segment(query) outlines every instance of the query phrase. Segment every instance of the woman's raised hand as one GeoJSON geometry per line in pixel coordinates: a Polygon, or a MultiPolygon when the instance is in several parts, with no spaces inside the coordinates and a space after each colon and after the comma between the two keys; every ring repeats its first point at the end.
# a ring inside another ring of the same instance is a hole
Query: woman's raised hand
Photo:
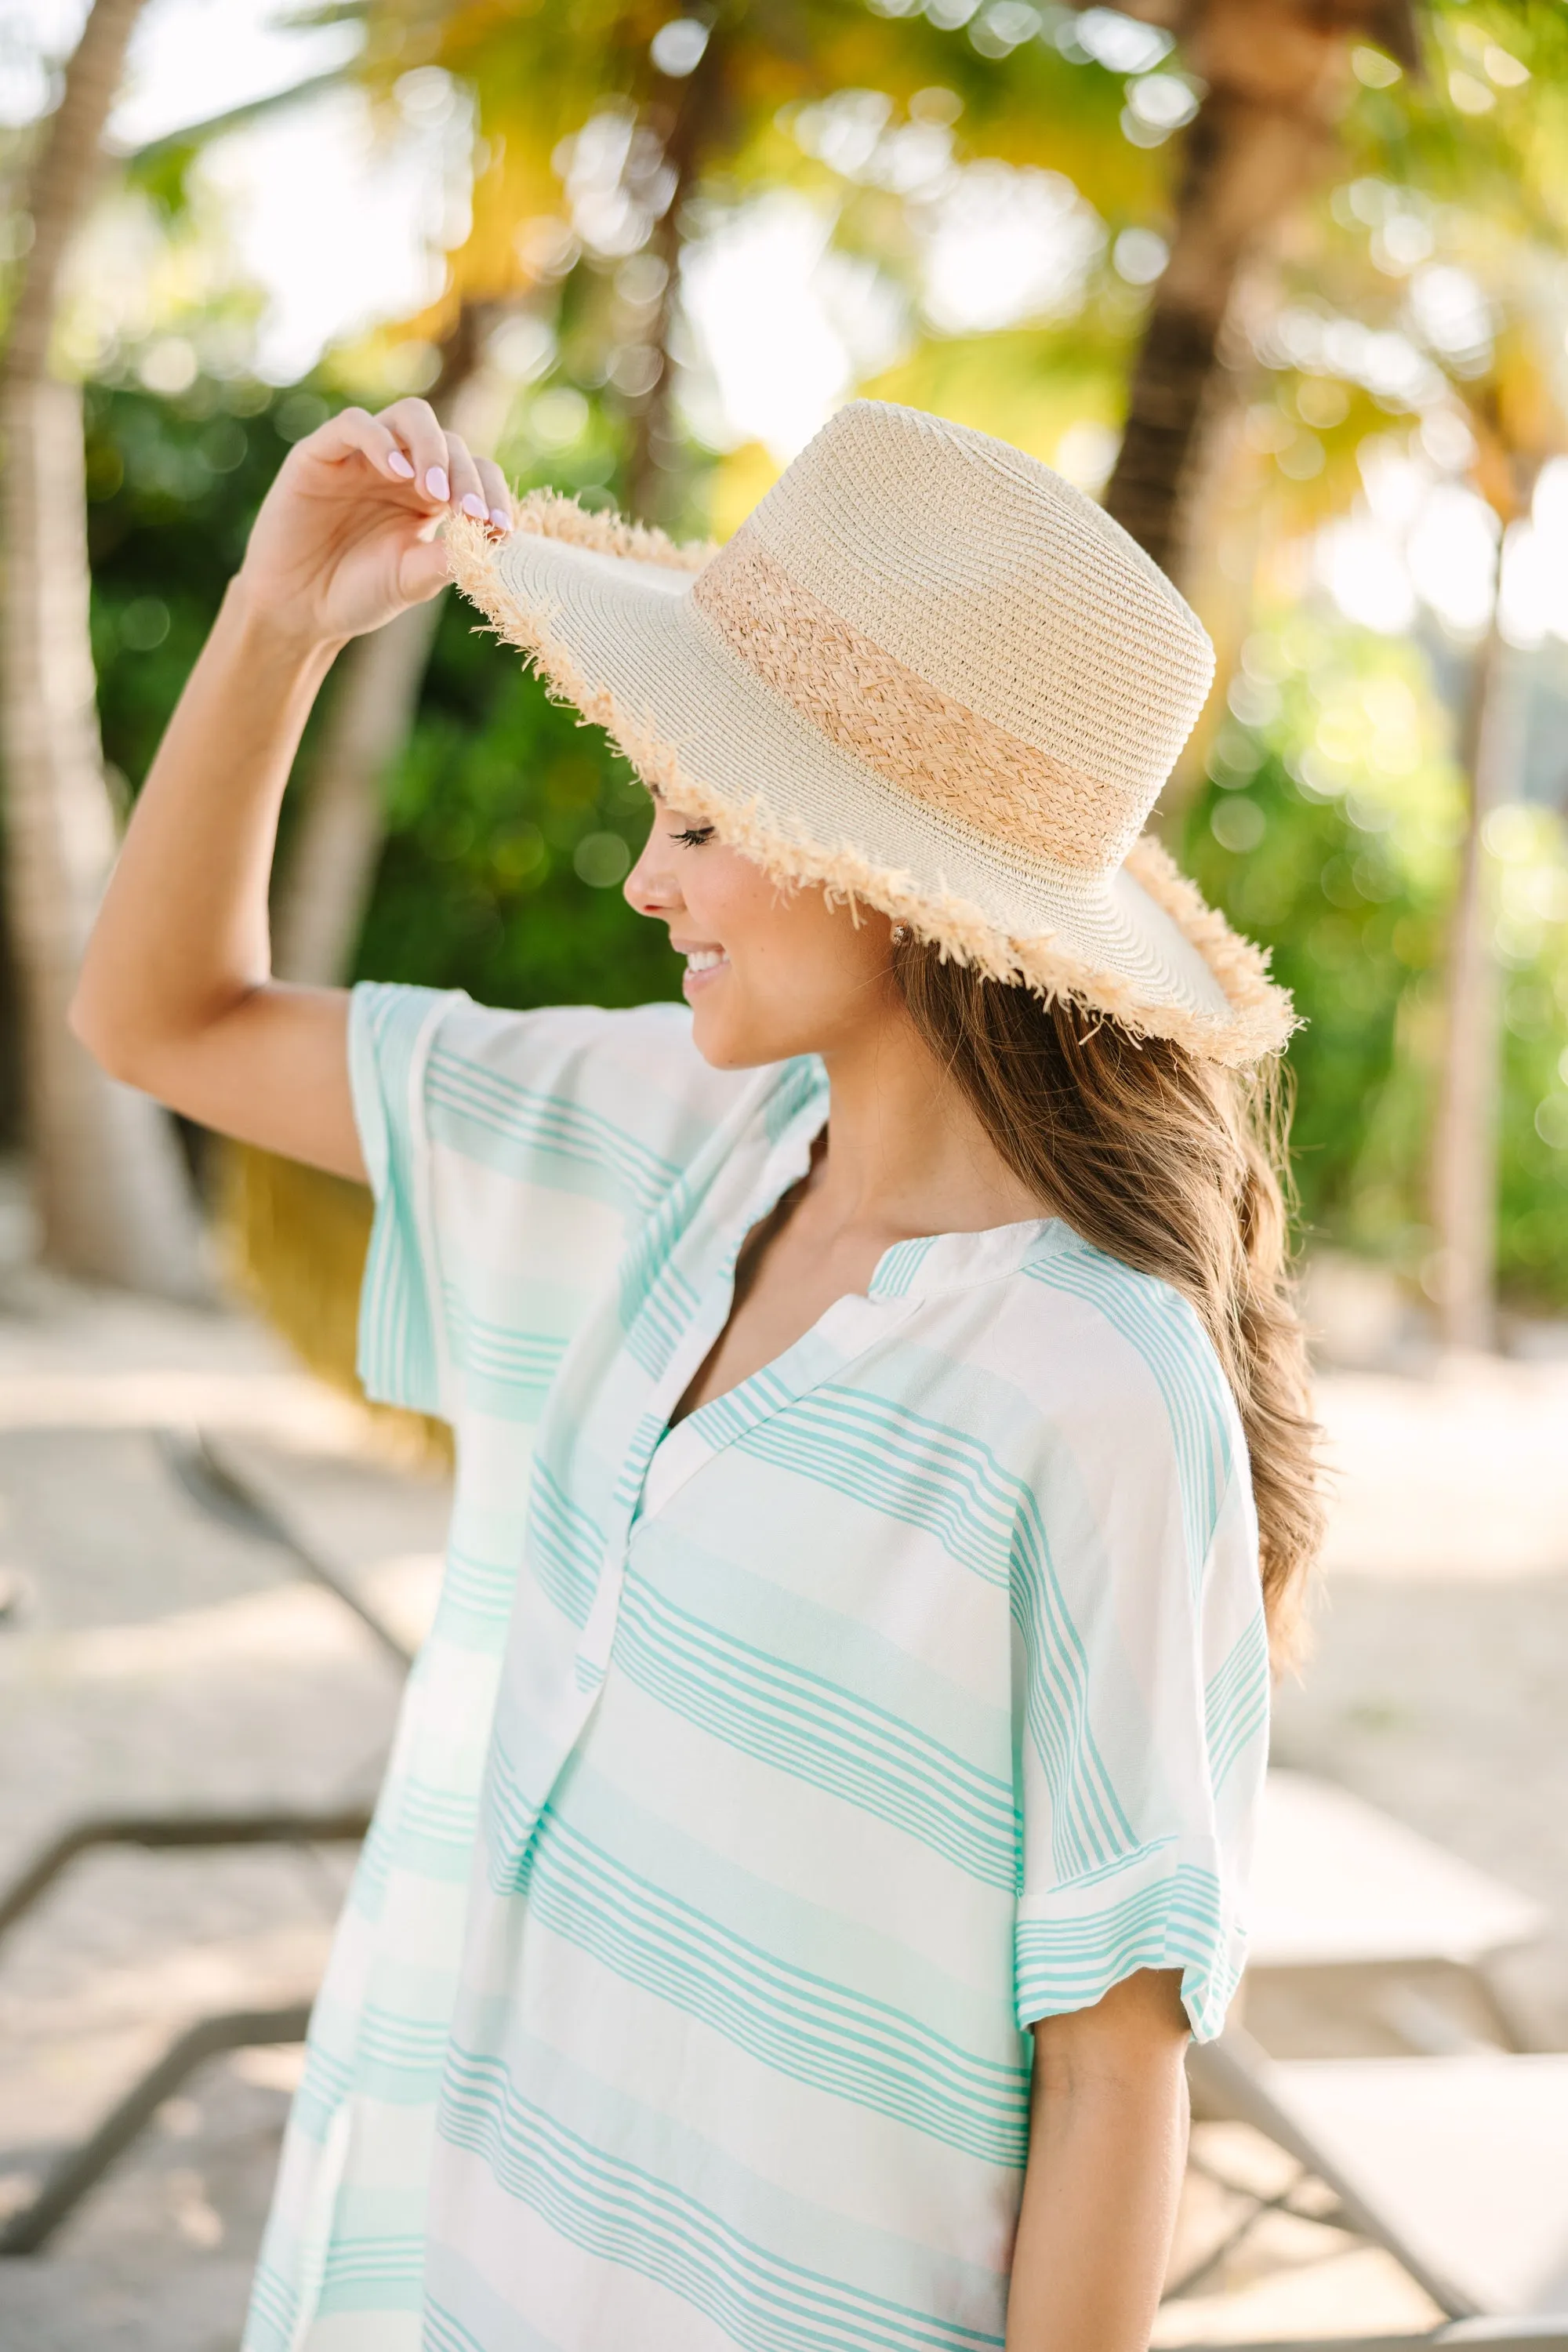
{"type": "Polygon", "coordinates": [[[449,574],[436,532],[448,511],[465,511],[498,532],[511,527],[511,500],[500,471],[446,432],[426,403],[411,397],[374,416],[351,407],[290,450],[258,515],[247,549],[143,784],[87,950],[71,1016],[76,1033],[113,1076],[153,1094],[205,1126],[353,1178],[364,1176],[345,1060],[348,998],[342,991],[271,984],[267,883],[280,803],[315,694],[343,642],[434,596],[449,574]]]}
{"type": "Polygon", "coordinates": [[[256,518],[238,581],[255,613],[300,643],[331,645],[370,631],[438,592],[448,577],[445,554],[434,533],[448,510],[461,510],[501,531],[510,528],[511,501],[503,477],[492,461],[473,457],[457,436],[444,429],[427,402],[409,396],[373,415],[361,407],[346,407],[290,449],[256,518]]]}

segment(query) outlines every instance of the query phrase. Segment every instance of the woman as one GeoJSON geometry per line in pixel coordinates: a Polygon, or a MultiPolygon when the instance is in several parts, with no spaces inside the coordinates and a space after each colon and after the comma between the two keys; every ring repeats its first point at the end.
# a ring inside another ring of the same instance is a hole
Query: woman
{"type": "Polygon", "coordinates": [[[1148,2340],[1183,2164],[1184,2040],[1217,2031],[1244,1954],[1246,1862],[1267,1737],[1267,1616],[1281,1629],[1316,1533],[1300,1355],[1255,1064],[1285,1042],[1289,1003],[1138,831],[1208,688],[1212,650],[1170,583],[1093,505],[1016,450],[919,413],[861,402],[838,414],[724,551],[690,551],[545,497],[514,509],[500,477],[412,401],[334,417],[286,460],[144,789],[82,973],[78,1030],[109,1069],[209,1126],[373,1184],[361,1363],[371,1392],[452,1420],[459,1462],[447,1581],[316,2016],[247,2339],[254,2352],[694,2352],[1007,2346],[1010,2352],[1133,2352],[1148,2340]],[[341,645],[440,588],[450,568],[494,624],[629,752],[655,799],[628,899],[670,930],[689,1008],[496,1013],[421,989],[295,990],[268,979],[266,892],[279,801],[310,704],[341,645]]]}

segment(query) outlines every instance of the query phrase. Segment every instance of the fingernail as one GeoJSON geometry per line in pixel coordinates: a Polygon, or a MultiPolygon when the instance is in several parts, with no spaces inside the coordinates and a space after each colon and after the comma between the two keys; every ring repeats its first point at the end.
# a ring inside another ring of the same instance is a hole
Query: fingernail
{"type": "Polygon", "coordinates": [[[465,494],[461,501],[461,511],[477,520],[487,520],[487,509],[482,500],[474,493],[465,494]]]}
{"type": "Polygon", "coordinates": [[[445,468],[436,465],[427,470],[425,478],[425,488],[430,497],[445,503],[449,498],[450,492],[448,478],[445,468]]]}
{"type": "Polygon", "coordinates": [[[498,530],[509,533],[512,528],[512,520],[510,514],[506,510],[498,507],[489,509],[489,520],[498,530]]]}
{"type": "Polygon", "coordinates": [[[415,469],[411,462],[400,449],[394,449],[388,456],[386,461],[388,470],[399,478],[409,480],[414,478],[415,469]]]}

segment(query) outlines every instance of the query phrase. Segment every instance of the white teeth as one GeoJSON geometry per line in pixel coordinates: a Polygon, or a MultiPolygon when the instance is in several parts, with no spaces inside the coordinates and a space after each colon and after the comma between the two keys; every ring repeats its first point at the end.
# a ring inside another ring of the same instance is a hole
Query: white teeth
{"type": "Polygon", "coordinates": [[[697,950],[687,951],[686,960],[689,970],[695,972],[710,970],[725,962],[728,959],[721,950],[697,950]]]}

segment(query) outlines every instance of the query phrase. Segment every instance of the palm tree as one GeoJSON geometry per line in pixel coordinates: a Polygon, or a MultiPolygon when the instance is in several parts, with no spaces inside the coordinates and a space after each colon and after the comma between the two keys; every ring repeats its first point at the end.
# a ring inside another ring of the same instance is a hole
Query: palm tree
{"type": "MultiPolygon", "coordinates": [[[[1501,978],[1495,958],[1487,818],[1510,794],[1517,762],[1516,663],[1500,632],[1498,595],[1508,534],[1527,514],[1542,467],[1568,443],[1568,424],[1558,373],[1564,320],[1555,258],[1564,236],[1563,194],[1556,167],[1556,100],[1568,52],[1561,15],[1521,8],[1492,15],[1482,36],[1457,12],[1432,17],[1435,58],[1453,72],[1477,61],[1488,82],[1469,81],[1468,114],[1458,116],[1441,70],[1389,112],[1382,145],[1360,158],[1360,168],[1399,184],[1437,225],[1436,257],[1474,284],[1479,320],[1489,310],[1490,330],[1458,323],[1458,341],[1428,339],[1427,357],[1447,375],[1447,394],[1470,425],[1470,486],[1489,504],[1498,527],[1489,625],[1472,656],[1456,736],[1467,801],[1444,967],[1446,1009],[1428,1167],[1429,1206],[1438,1244],[1433,1286],[1445,1344],[1473,1349],[1493,1345],[1503,1034],[1501,978]],[[1521,55],[1498,47],[1506,37],[1521,55]]],[[[1297,253],[1297,278],[1346,315],[1394,318],[1414,331],[1403,286],[1394,294],[1387,273],[1367,278],[1364,239],[1355,239],[1359,259],[1347,276],[1345,251],[1297,253]]]]}
{"type": "Polygon", "coordinates": [[[27,198],[34,236],[0,367],[0,423],[5,447],[0,499],[0,740],[5,756],[8,912],[22,992],[29,1146],[45,1255],[69,1273],[183,1297],[198,1291],[197,1223],[181,1154],[167,1117],[146,1099],[106,1079],[68,1032],[66,1015],[79,959],[114,850],[114,829],[103,771],[89,626],[89,590],[80,387],[53,372],[49,346],[67,255],[100,179],[101,135],[142,0],[96,0],[67,71],[61,102],[44,135],[27,198]]]}
{"type": "MultiPolygon", "coordinates": [[[[1408,69],[1419,60],[1410,0],[1192,0],[1180,26],[1187,59],[1207,90],[1186,132],[1167,266],[1159,282],[1132,371],[1123,439],[1104,498],[1108,509],[1165,570],[1180,576],[1186,559],[1184,520],[1205,427],[1225,373],[1219,341],[1238,278],[1336,155],[1335,124],[1345,97],[1350,48],[1356,40],[1374,43],[1408,69]]],[[[1134,5],[1129,13],[1169,22],[1168,10],[1134,5]]]]}
{"type": "Polygon", "coordinates": [[[1445,965],[1446,1020],[1437,1104],[1430,1152],[1430,1203],[1438,1243],[1436,1290],[1439,1330],[1447,1347],[1485,1350],[1494,1346],[1499,1113],[1500,1092],[1501,989],[1489,938],[1491,923],[1484,827],[1490,812],[1505,798],[1511,759],[1507,649],[1498,621],[1503,552],[1509,526],[1528,506],[1528,493],[1521,509],[1501,516],[1489,621],[1472,664],[1459,749],[1467,792],[1466,818],[1445,965]]]}
{"type": "MultiPolygon", "coordinates": [[[[647,250],[663,265],[661,289],[639,323],[641,374],[626,394],[627,506],[656,519],[667,495],[658,457],[668,437],[670,336],[676,313],[683,207],[716,153],[731,160],[789,97],[830,89],[868,62],[867,37],[917,52],[902,70],[911,88],[932,76],[943,37],[930,28],[879,26],[841,0],[775,0],[766,25],[733,6],[718,10],[695,54],[672,55],[655,42],[668,13],[662,5],[579,6],[567,25],[525,14],[428,9],[429,57],[468,83],[475,95],[478,160],[471,231],[452,260],[449,286],[431,313],[409,323],[410,334],[436,334],[444,358],[433,400],[468,438],[483,440],[500,418],[480,358],[485,331],[515,303],[537,299],[552,281],[547,229],[568,235],[567,201],[552,161],[562,142],[606,104],[634,110],[640,138],[627,141],[626,181],[647,207],[647,250]]],[[[439,603],[412,611],[344,656],[310,779],[300,828],[275,910],[277,969],[296,981],[332,982],[345,974],[384,835],[380,784],[411,727],[438,615],[439,603]]],[[[375,90],[404,58],[406,7],[372,5],[363,76],[375,90]]]]}
{"type": "Polygon", "coordinates": [[[1470,478],[1497,518],[1497,550],[1489,625],[1472,661],[1459,749],[1467,789],[1466,819],[1446,962],[1446,1034],[1431,1150],[1430,1199],[1438,1244],[1436,1299],[1441,1337],[1452,1348],[1486,1349],[1495,1345],[1499,1134],[1503,1033],[1501,979],[1493,946],[1486,820],[1508,796],[1517,763],[1517,710],[1509,651],[1500,625],[1500,590],[1508,535],[1528,515],[1539,473],[1568,436],[1551,386],[1562,319],[1554,305],[1549,320],[1516,315],[1498,338],[1488,376],[1463,387],[1477,452],[1470,478]]]}

